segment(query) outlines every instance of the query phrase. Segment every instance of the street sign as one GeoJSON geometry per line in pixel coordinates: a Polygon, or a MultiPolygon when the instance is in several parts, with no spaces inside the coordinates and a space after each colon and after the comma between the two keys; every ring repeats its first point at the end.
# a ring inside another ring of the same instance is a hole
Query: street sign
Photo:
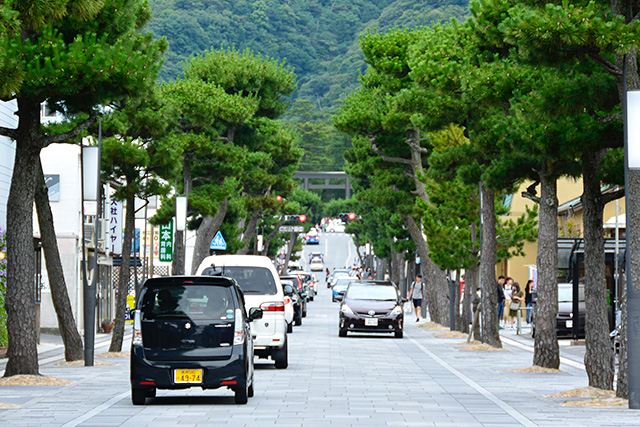
{"type": "Polygon", "coordinates": [[[227,245],[225,240],[221,232],[219,230],[211,242],[210,249],[213,250],[225,250],[227,249],[227,245]]]}
{"type": "Polygon", "coordinates": [[[286,225],[284,226],[280,226],[279,231],[282,232],[293,232],[300,233],[304,232],[304,226],[296,226],[286,225]]]}
{"type": "Polygon", "coordinates": [[[169,224],[165,225],[160,225],[159,248],[159,260],[162,262],[172,262],[173,258],[173,219],[169,224]]]}

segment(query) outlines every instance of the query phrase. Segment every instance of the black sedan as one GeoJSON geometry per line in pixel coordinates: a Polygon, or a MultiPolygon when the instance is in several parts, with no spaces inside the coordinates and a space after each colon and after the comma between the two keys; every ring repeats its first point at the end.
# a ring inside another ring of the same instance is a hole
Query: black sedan
{"type": "Polygon", "coordinates": [[[404,316],[402,305],[404,301],[401,297],[397,287],[391,281],[365,280],[351,282],[346,292],[340,308],[339,321],[339,336],[344,337],[350,332],[379,333],[394,333],[396,338],[403,338],[403,324],[404,316]]]}

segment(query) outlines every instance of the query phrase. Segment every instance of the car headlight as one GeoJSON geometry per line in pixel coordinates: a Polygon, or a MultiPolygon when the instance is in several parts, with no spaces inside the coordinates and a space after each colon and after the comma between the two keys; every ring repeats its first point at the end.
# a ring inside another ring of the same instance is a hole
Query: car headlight
{"type": "Polygon", "coordinates": [[[355,314],[351,308],[348,305],[344,304],[341,307],[341,312],[344,314],[356,315],[355,314]]]}
{"type": "Polygon", "coordinates": [[[392,315],[397,315],[402,314],[403,310],[401,306],[399,305],[398,305],[389,313],[392,315]]]}

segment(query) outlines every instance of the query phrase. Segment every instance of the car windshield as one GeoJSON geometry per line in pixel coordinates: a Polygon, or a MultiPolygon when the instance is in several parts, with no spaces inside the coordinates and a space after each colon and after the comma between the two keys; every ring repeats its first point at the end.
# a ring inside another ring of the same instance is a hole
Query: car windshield
{"type": "Polygon", "coordinates": [[[396,301],[398,296],[396,289],[392,286],[381,286],[377,285],[371,286],[353,285],[349,287],[346,298],[351,299],[386,301],[396,301]]]}
{"type": "Polygon", "coordinates": [[[346,278],[341,278],[337,280],[335,286],[339,287],[346,286],[351,282],[357,278],[353,277],[344,277],[346,278]]]}
{"type": "Polygon", "coordinates": [[[230,319],[234,317],[235,307],[230,286],[212,286],[192,284],[184,284],[180,285],[172,284],[164,285],[160,284],[147,289],[144,295],[141,308],[144,318],[151,319],[163,317],[187,317],[193,320],[204,319],[230,319]]]}
{"type": "MultiPolygon", "coordinates": [[[[573,302],[573,285],[569,284],[570,285],[560,285],[558,288],[558,302],[562,303],[563,302],[573,302]]],[[[584,286],[579,286],[579,302],[585,302],[584,290],[584,286]]]]}
{"type": "Polygon", "coordinates": [[[274,295],[278,293],[275,281],[269,269],[262,267],[240,266],[229,266],[217,267],[214,266],[206,268],[201,275],[219,275],[235,279],[242,290],[246,294],[274,295]]]}

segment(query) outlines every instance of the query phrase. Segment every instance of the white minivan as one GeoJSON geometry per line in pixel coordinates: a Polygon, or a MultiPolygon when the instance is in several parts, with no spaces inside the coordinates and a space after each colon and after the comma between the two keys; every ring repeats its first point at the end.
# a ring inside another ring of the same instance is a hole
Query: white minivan
{"type": "Polygon", "coordinates": [[[254,351],[256,356],[263,358],[271,357],[275,362],[275,367],[281,369],[288,368],[287,323],[285,317],[285,305],[283,289],[276,270],[270,259],[266,256],[246,255],[215,255],[204,258],[196,273],[198,275],[217,275],[235,279],[244,295],[246,309],[249,310],[254,307],[259,308],[263,311],[263,318],[252,322],[251,329],[254,340],[254,351]]]}

